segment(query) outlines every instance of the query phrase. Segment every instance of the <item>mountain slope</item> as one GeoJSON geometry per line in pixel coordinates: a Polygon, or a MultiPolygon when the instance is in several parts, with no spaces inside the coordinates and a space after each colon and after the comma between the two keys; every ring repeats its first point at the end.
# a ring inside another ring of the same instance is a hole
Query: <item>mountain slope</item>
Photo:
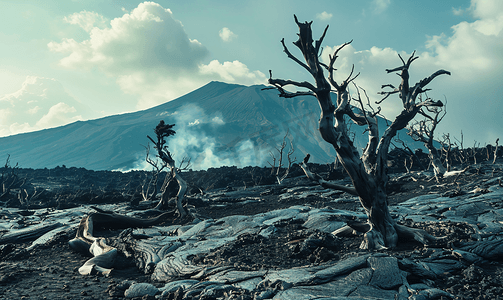
{"type": "MultiPolygon", "coordinates": [[[[12,162],[18,162],[21,167],[41,168],[62,165],[98,170],[123,170],[146,167],[144,146],[148,141],[145,135],[153,135],[153,129],[161,119],[168,123],[175,123],[176,135],[168,140],[169,149],[175,156],[175,160],[179,161],[186,156],[191,158],[193,169],[202,169],[224,165],[235,165],[239,167],[250,165],[266,165],[270,160],[269,152],[279,145],[287,132],[296,149],[295,157],[299,160],[307,153],[311,154],[313,162],[326,163],[334,160],[335,153],[331,146],[322,140],[317,128],[320,111],[317,101],[312,97],[289,99],[279,98],[274,90],[262,90],[263,86],[253,86],[249,87],[218,82],[212,82],[173,101],[143,111],[106,117],[88,121],[80,121],[60,127],[0,138],[0,159],[6,158],[10,153],[12,162]]],[[[355,133],[355,145],[361,149],[367,143],[367,136],[362,134],[364,129],[353,126],[355,133]]],[[[403,132],[400,136],[413,148],[422,147],[418,143],[414,144],[403,132]]],[[[380,119],[380,128],[384,128],[385,121],[380,119]]]]}

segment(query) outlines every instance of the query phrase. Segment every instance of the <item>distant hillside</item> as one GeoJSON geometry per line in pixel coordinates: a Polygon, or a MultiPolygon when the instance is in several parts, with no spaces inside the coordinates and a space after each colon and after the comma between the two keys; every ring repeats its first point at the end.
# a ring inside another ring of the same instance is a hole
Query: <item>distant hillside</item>
{"type": "MultiPolygon", "coordinates": [[[[314,97],[300,97],[293,99],[279,98],[275,90],[262,90],[264,86],[244,86],[215,82],[211,82],[201,88],[174,100],[143,111],[111,116],[89,121],[80,121],[60,127],[0,138],[0,161],[11,154],[11,161],[25,168],[52,168],[56,166],[79,167],[96,170],[127,170],[135,168],[145,168],[145,149],[143,145],[148,145],[146,135],[153,135],[153,129],[161,119],[168,123],[175,123],[176,135],[168,141],[169,149],[175,156],[175,160],[179,161],[184,157],[191,157],[193,169],[203,169],[225,165],[234,165],[240,167],[251,165],[265,166],[270,159],[269,152],[280,144],[288,130],[288,139],[292,141],[296,150],[294,155],[299,161],[309,152],[312,157],[312,162],[323,163],[333,162],[336,153],[330,145],[323,141],[317,129],[320,109],[314,97]]],[[[363,128],[358,128],[355,124],[355,145],[359,148],[363,148],[367,141],[367,135],[363,135],[363,128]]],[[[413,142],[404,132],[399,135],[413,149],[423,145],[413,142]]],[[[379,123],[382,133],[385,127],[385,120],[380,118],[379,123]]]]}

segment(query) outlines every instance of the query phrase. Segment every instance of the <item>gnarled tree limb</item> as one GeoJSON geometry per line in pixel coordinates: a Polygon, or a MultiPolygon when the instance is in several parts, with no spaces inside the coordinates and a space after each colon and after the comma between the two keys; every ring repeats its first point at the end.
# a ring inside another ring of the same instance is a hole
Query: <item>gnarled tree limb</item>
{"type": "Polygon", "coordinates": [[[83,265],[79,269],[79,273],[82,275],[96,274],[109,275],[111,271],[117,255],[117,249],[107,245],[104,239],[99,237],[94,237],[94,230],[99,227],[103,227],[109,229],[114,229],[134,227],[146,227],[158,224],[165,220],[166,216],[173,213],[168,212],[164,213],[154,218],[148,219],[142,219],[116,214],[112,212],[107,212],[101,211],[96,213],[92,213],[87,216],[83,217],[77,230],[76,237],[68,242],[73,250],[86,254],[90,254],[94,257],[90,259],[83,265]]]}
{"type": "MultiPolygon", "coordinates": [[[[444,70],[440,70],[417,83],[411,89],[409,81],[409,68],[412,62],[418,58],[414,52],[406,61],[399,55],[402,65],[396,68],[385,70],[389,73],[400,71],[401,83],[398,89],[383,93],[384,99],[393,94],[398,93],[403,105],[403,110],[386,130],[377,144],[378,133],[377,122],[372,121],[377,113],[366,113],[362,104],[360,95],[357,100],[361,104],[362,110],[361,114],[354,111],[348,89],[348,84],[355,80],[358,75],[353,76],[354,66],[345,80],[340,83],[336,82],[333,77],[334,67],[339,51],[351,42],[346,43],[336,49],[328,65],[319,62],[318,52],[322,41],[326,33],[327,27],[314,47],[310,22],[300,23],[295,15],[295,21],[299,28],[299,39],[294,43],[301,51],[305,59],[305,63],[293,58],[282,40],[282,44],[287,55],[308,71],[312,75],[315,82],[309,89],[317,99],[321,109],[321,115],[319,121],[319,130],[322,138],[333,146],[336,151],[338,159],[350,177],[354,186],[354,190],[359,197],[360,201],[368,216],[370,228],[365,237],[362,248],[377,249],[396,246],[399,234],[405,233],[410,236],[407,231],[401,229],[392,218],[389,212],[386,191],[388,179],[387,172],[387,157],[391,139],[413,119],[422,107],[441,106],[440,102],[425,101],[416,104],[416,97],[425,91],[425,86],[437,76],[450,73],[444,70]],[[366,126],[369,133],[369,142],[362,157],[351,141],[345,121],[348,117],[358,124],[366,126]],[[332,87],[337,91],[335,105],[331,98],[331,91],[332,87]],[[328,81],[323,72],[323,68],[328,71],[328,81]]],[[[307,87],[305,83],[295,83],[271,78],[268,82],[278,88],[283,98],[285,93],[280,84],[287,82],[293,85],[307,87]]],[[[305,171],[307,176],[319,181],[313,174],[305,171]]],[[[391,84],[383,86],[394,88],[391,84]]]]}

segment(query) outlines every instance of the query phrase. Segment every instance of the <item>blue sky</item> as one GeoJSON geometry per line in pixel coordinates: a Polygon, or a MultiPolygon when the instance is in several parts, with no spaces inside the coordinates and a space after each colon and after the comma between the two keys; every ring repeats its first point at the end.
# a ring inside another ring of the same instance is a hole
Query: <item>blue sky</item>
{"type": "MultiPolygon", "coordinates": [[[[438,129],[437,136],[447,133],[459,139],[463,130],[465,146],[472,146],[474,142],[493,143],[498,137],[503,138],[503,89],[501,83],[503,79],[503,0],[442,1],[357,0],[353,1],[158,1],[154,2],[78,0],[70,1],[25,1],[3,0],[0,14],[0,136],[8,135],[62,125],[71,122],[148,108],[176,98],[213,80],[249,85],[266,83],[269,68],[273,70],[274,77],[303,81],[310,79],[304,70],[286,57],[279,42],[283,37],[293,54],[301,55],[291,43],[296,40],[297,28],[292,17],[295,13],[301,21],[313,21],[313,36],[318,39],[326,25],[330,26],[324,41],[323,61],[339,45],[352,39],[353,43],[342,51],[336,64],[341,78],[345,78],[353,64],[360,73],[357,84],[366,89],[373,101],[380,99],[377,93],[383,83],[399,84],[397,75],[387,73],[383,70],[401,65],[397,53],[407,56],[415,50],[420,57],[411,67],[411,80],[417,81],[439,69],[449,70],[453,75],[440,77],[430,84],[429,97],[448,101],[448,114],[438,129]]],[[[392,119],[400,110],[399,99],[387,99],[381,106],[385,116],[392,119]]]]}

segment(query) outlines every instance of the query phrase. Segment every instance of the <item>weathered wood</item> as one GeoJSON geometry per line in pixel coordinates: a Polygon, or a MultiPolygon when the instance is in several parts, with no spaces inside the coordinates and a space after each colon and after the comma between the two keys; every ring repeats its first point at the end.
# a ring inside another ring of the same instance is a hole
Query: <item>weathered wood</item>
{"type": "Polygon", "coordinates": [[[73,250],[83,253],[91,254],[94,257],[87,261],[83,266],[79,268],[79,273],[83,275],[96,274],[109,275],[118,250],[108,245],[103,238],[94,237],[94,229],[101,227],[109,229],[114,229],[134,227],[146,227],[155,225],[165,220],[166,216],[170,214],[169,212],[164,213],[154,218],[148,219],[142,219],[101,211],[103,212],[93,213],[82,218],[76,233],[76,237],[68,242],[70,246],[73,250]]]}
{"type": "MultiPolygon", "coordinates": [[[[403,110],[386,130],[380,140],[376,119],[376,112],[366,112],[362,105],[362,110],[361,114],[355,112],[349,95],[348,86],[359,74],[353,76],[354,66],[348,77],[340,83],[336,82],[333,75],[335,70],[334,65],[340,50],[352,42],[346,43],[336,49],[327,66],[319,61],[320,46],[327,30],[325,30],[321,38],[313,44],[311,22],[300,23],[295,15],[295,21],[299,28],[299,39],[294,43],[301,51],[306,63],[302,62],[290,53],[283,40],[281,41],[284,51],[288,57],[307,70],[313,77],[315,84],[272,78],[272,71],[270,75],[269,83],[278,89],[280,97],[289,98],[307,93],[289,93],[283,87],[291,85],[309,90],[307,94],[315,96],[321,108],[321,115],[319,121],[319,130],[322,138],[333,146],[336,151],[338,159],[352,180],[354,188],[369,219],[370,229],[366,234],[361,248],[372,249],[392,248],[397,245],[398,235],[403,234],[408,237],[412,236],[417,240],[425,240],[420,231],[409,231],[403,228],[399,228],[389,213],[386,189],[388,178],[387,173],[388,151],[392,138],[412,120],[423,107],[442,106],[441,102],[427,99],[423,101],[417,101],[417,96],[426,91],[425,86],[437,76],[450,73],[444,70],[439,70],[411,87],[409,83],[409,68],[411,63],[418,58],[414,52],[406,62],[400,57],[404,65],[385,71],[390,72],[401,71],[400,75],[402,82],[398,88],[390,92],[384,92],[385,98],[392,94],[398,93],[402,101],[403,110]],[[346,122],[348,118],[359,125],[368,125],[369,141],[361,158],[358,151],[351,141],[348,132],[346,122]],[[335,104],[331,100],[332,86],[337,91],[335,104]],[[325,76],[323,68],[328,71],[328,81],[325,76]]],[[[305,171],[308,177],[314,178],[314,176],[305,171]]],[[[384,85],[389,88],[393,85],[384,85]]],[[[357,100],[362,104],[361,98],[357,100]]]]}

